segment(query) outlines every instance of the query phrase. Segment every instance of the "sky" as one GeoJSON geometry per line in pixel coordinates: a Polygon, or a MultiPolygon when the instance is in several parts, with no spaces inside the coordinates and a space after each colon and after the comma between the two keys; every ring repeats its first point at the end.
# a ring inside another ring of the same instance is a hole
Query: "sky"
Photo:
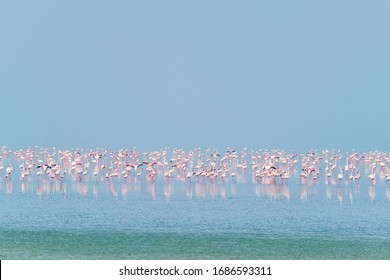
{"type": "Polygon", "coordinates": [[[338,149],[350,151],[390,150],[389,118],[390,90],[390,1],[275,1],[168,1],[16,1],[0,1],[0,145],[18,149],[36,145],[40,147],[99,147],[116,149],[136,147],[144,151],[158,150],[165,147],[190,149],[195,148],[216,148],[222,151],[228,147],[235,148],[271,149],[278,148],[303,152],[312,149],[338,149]]]}

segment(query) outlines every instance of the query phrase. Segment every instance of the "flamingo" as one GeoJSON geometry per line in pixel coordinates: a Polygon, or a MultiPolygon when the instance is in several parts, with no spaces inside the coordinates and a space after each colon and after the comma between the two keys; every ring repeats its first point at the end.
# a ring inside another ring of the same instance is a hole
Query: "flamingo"
{"type": "Polygon", "coordinates": [[[371,173],[368,177],[371,182],[374,183],[376,178],[375,173],[376,167],[374,166],[372,167],[372,171],[371,173]]]}

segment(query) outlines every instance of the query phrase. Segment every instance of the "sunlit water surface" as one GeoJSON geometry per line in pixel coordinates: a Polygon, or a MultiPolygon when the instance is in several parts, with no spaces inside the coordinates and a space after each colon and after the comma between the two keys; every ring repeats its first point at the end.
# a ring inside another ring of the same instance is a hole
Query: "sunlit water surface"
{"type": "Polygon", "coordinates": [[[248,181],[221,183],[199,182],[169,182],[160,181],[153,183],[132,177],[128,182],[82,182],[72,181],[64,182],[36,181],[20,183],[17,179],[7,183],[3,177],[0,181],[0,259],[7,259],[390,259],[390,216],[389,187],[384,183],[372,187],[368,181],[328,184],[321,182],[314,184],[303,184],[298,180],[290,180],[289,184],[259,185],[248,181]]]}

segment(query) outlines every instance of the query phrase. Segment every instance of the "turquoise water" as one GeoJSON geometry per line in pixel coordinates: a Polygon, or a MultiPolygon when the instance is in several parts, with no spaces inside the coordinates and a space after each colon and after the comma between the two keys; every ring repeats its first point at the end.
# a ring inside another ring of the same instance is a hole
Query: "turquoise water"
{"type": "Polygon", "coordinates": [[[389,187],[384,183],[373,187],[363,181],[359,184],[328,185],[324,184],[304,185],[292,181],[287,185],[257,185],[245,182],[232,184],[184,182],[167,183],[159,182],[153,184],[145,180],[133,180],[125,184],[105,182],[32,182],[20,183],[17,179],[7,183],[1,178],[0,185],[0,259],[7,259],[390,259],[390,214],[389,187]]]}

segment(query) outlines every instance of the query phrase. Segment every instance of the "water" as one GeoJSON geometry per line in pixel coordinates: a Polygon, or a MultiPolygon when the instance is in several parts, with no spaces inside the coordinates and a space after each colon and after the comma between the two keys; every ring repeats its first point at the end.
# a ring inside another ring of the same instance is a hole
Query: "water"
{"type": "Polygon", "coordinates": [[[130,182],[76,181],[55,182],[33,180],[22,183],[16,178],[9,183],[2,177],[0,183],[0,259],[7,259],[390,259],[390,217],[389,186],[380,181],[374,188],[367,179],[359,183],[326,184],[320,181],[316,184],[301,184],[298,179],[291,179],[289,184],[261,185],[250,182],[204,183],[178,181],[167,183],[162,180],[152,183],[144,179],[131,178],[130,182]]]}

